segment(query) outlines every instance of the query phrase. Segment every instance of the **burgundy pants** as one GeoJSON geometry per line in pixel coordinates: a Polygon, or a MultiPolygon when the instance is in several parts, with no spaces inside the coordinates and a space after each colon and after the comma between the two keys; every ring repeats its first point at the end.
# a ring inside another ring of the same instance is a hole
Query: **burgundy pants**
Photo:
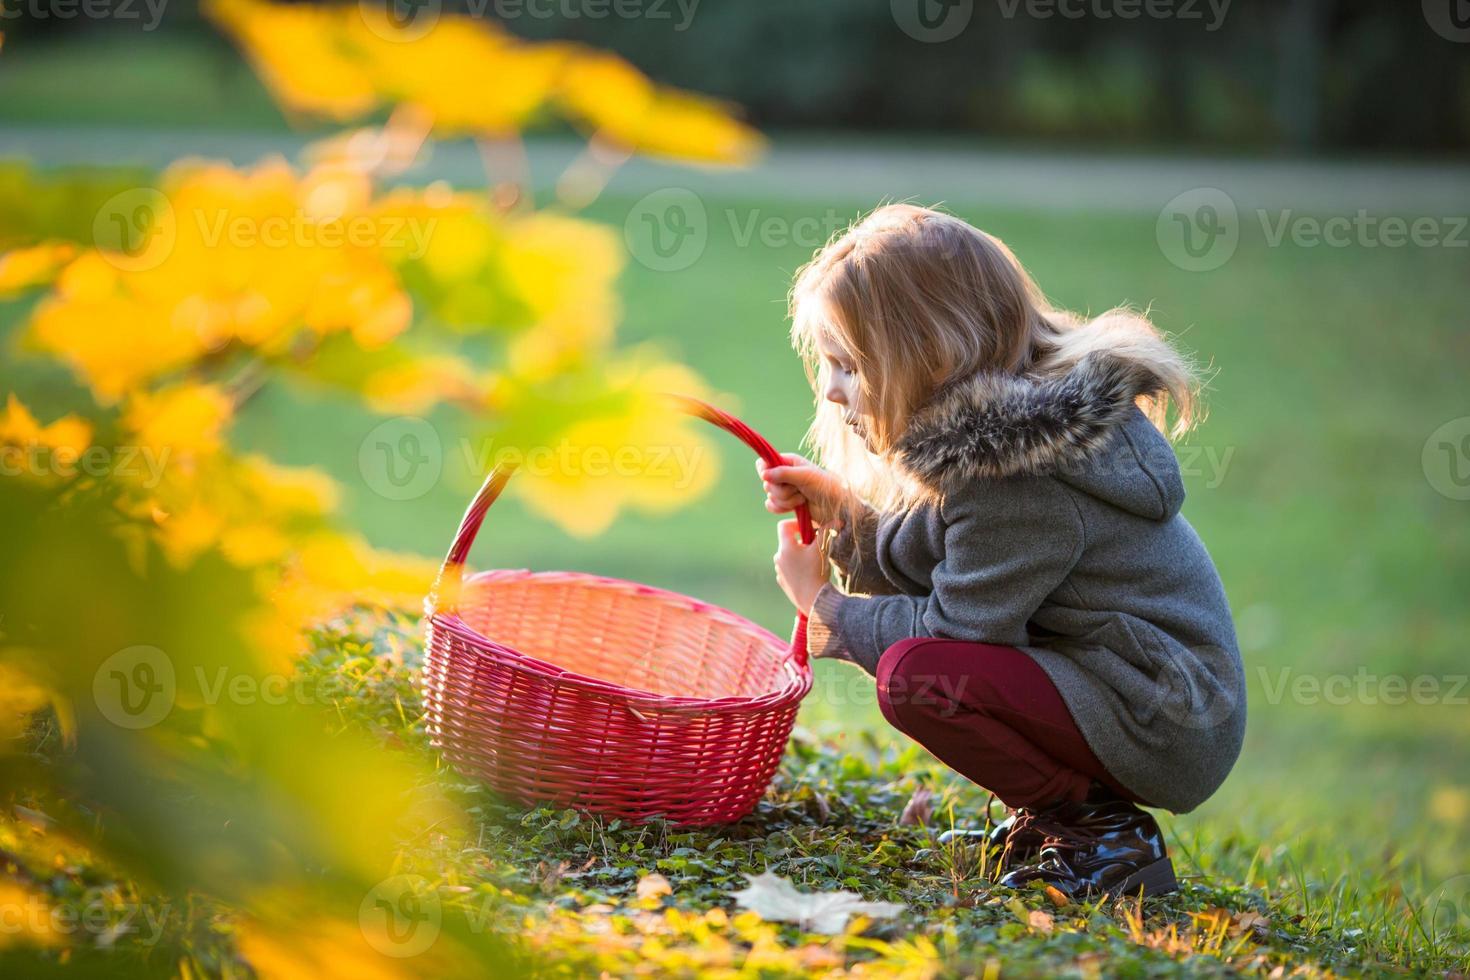
{"type": "Polygon", "coordinates": [[[896,643],[883,653],[877,669],[878,702],[886,719],[950,767],[996,795],[1009,807],[1034,806],[1061,800],[1082,800],[1094,779],[1126,799],[1143,802],[1120,785],[1094,755],[1046,673],[1025,652],[1009,647],[935,638],[913,638],[896,643]]]}

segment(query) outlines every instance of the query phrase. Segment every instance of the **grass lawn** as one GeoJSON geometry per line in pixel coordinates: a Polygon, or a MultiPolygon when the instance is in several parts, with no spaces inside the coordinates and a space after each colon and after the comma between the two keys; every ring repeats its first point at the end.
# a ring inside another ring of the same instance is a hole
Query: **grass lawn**
{"type": "Polygon", "coordinates": [[[0,108],[0,120],[29,123],[86,123],[116,126],[155,124],[190,127],[241,127],[285,131],[284,119],[259,81],[229,43],[217,33],[205,29],[193,37],[152,33],[99,35],[57,44],[22,36],[7,44],[0,62],[0,88],[7,94],[0,108]]]}
{"type": "MultiPolygon", "coordinates": [[[[1097,311],[1120,302],[1151,306],[1156,320],[1216,371],[1209,393],[1210,417],[1182,449],[1189,495],[1184,511],[1214,553],[1238,620],[1252,698],[1247,748],[1225,789],[1194,813],[1164,820],[1187,886],[1181,897],[1147,905],[1140,920],[1128,905],[1056,908],[1043,895],[1003,896],[970,872],[977,856],[933,848],[923,827],[898,825],[899,812],[921,782],[938,790],[934,823],[974,819],[985,798],[886,729],[860,676],[846,665],[818,664],[818,682],[775,792],[753,820],[728,831],[694,833],[616,827],[547,811],[505,810],[460,786],[495,846],[418,856],[427,874],[469,883],[475,896],[506,890],[514,914],[494,927],[572,956],[570,971],[631,972],[643,956],[654,970],[695,970],[700,936],[732,942],[736,967],[751,947],[770,951],[771,976],[865,959],[896,971],[941,961],[958,974],[1211,975],[1235,970],[1438,974],[1470,967],[1470,692],[1464,638],[1470,634],[1470,505],[1436,493],[1420,459],[1427,438],[1443,423],[1467,413],[1463,382],[1470,359],[1464,256],[1452,249],[1272,248],[1248,220],[1238,253],[1219,271],[1191,274],[1170,265],[1155,244],[1153,215],[1051,215],[972,209],[955,200],[950,209],[1007,240],[1058,304],[1097,311]],[[743,873],[770,869],[810,888],[842,887],[910,906],[867,939],[805,940],[796,932],[724,916],[743,873]],[[1414,913],[1436,890],[1461,901],[1457,940],[1453,909],[1435,924],[1414,913]],[[672,895],[635,898],[638,879],[657,870],[670,880],[672,895]],[[1431,677],[1436,693],[1415,700],[1393,684],[1431,677]]],[[[872,206],[872,201],[813,201],[803,207],[708,199],[709,246],[688,270],[659,273],[632,262],[624,275],[625,341],[655,341],[695,367],[781,448],[796,449],[812,398],[785,336],[784,289],[815,243],[741,243],[751,218],[777,229],[807,227],[872,206]]],[[[670,516],[625,515],[606,536],[575,541],[506,498],[491,511],[472,560],[480,566],[572,568],[643,580],[726,605],[784,633],[791,615],[769,572],[775,534],[745,449],[722,436],[724,479],[715,491],[670,516]]],[[[441,553],[476,482],[447,420],[443,478],[426,496],[397,503],[372,494],[357,470],[358,446],[377,420],[328,397],[267,390],[241,422],[241,440],[286,463],[320,465],[344,484],[346,517],[382,547],[441,553]]],[[[411,699],[404,673],[357,664],[375,680],[346,713],[387,725],[412,744],[416,728],[389,718],[387,690],[411,699]]],[[[602,199],[591,214],[620,229],[633,201],[602,199]]],[[[316,669],[338,669],[342,650],[378,640],[333,638],[316,669]]]]}
{"type": "MultiPolygon", "coordinates": [[[[1466,411],[1462,382],[1470,357],[1463,258],[1450,250],[1272,248],[1247,226],[1238,253],[1219,271],[1193,275],[1169,264],[1155,245],[1152,216],[1048,215],[973,210],[956,201],[954,211],[1007,240],[1058,304],[1097,311],[1119,302],[1151,306],[1156,319],[1216,371],[1209,394],[1210,416],[1184,449],[1190,468],[1185,512],[1213,551],[1239,621],[1252,698],[1248,744],[1234,775],[1214,800],[1168,824],[1178,839],[1195,841],[1196,870],[1220,886],[1247,885],[1303,916],[1330,915],[1341,930],[1369,929],[1374,912],[1351,896],[1396,889],[1421,896],[1470,869],[1470,720],[1463,638],[1470,633],[1470,529],[1463,504],[1435,493],[1423,470],[1420,452],[1433,429],[1466,411]],[[1396,693],[1389,676],[1434,678],[1438,703],[1422,704],[1396,693]]],[[[736,395],[746,417],[783,448],[794,449],[810,413],[810,394],[785,337],[784,289],[812,246],[741,243],[752,216],[777,228],[854,213],[872,202],[817,201],[802,209],[732,199],[706,202],[711,229],[705,254],[686,271],[657,273],[633,262],[625,274],[626,339],[660,342],[700,370],[717,389],[736,395]]],[[[740,610],[780,633],[789,628],[789,613],[768,572],[775,538],[744,448],[726,439],[726,478],[715,492],[668,518],[627,516],[602,538],[576,542],[507,502],[493,510],[476,551],[480,564],[594,570],[675,588],[740,610]]],[[[442,484],[421,500],[399,503],[372,496],[355,473],[356,448],[371,422],[320,406],[321,439],[287,438],[299,407],[285,399],[262,407],[254,437],[293,462],[324,464],[348,484],[350,516],[384,546],[434,551],[445,546],[475,477],[448,455],[442,484]]],[[[859,728],[889,738],[867,686],[845,665],[821,664],[818,687],[800,719],[807,730],[853,741],[859,728]]],[[[620,228],[632,201],[602,200],[593,214],[620,228]]],[[[1401,910],[1389,916],[1392,930],[1406,926],[1401,910]]]]}

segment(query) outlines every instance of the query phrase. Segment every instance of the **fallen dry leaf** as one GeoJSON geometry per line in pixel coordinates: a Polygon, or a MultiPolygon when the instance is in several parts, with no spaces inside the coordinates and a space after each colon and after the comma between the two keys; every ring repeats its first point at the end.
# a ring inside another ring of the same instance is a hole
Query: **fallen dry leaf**
{"type": "Polygon", "coordinates": [[[928,824],[932,815],[932,806],[933,792],[928,786],[921,784],[916,789],[905,806],[898,820],[899,826],[923,826],[928,824]]]}
{"type": "Polygon", "coordinates": [[[672,887],[666,877],[659,873],[655,872],[643,876],[639,881],[636,887],[636,894],[639,899],[650,899],[672,894],[672,887]]]}
{"type": "Polygon", "coordinates": [[[1051,914],[1043,910],[1030,910],[1028,918],[1028,925],[1033,929],[1049,935],[1054,929],[1054,919],[1051,914]]]}
{"type": "Polygon", "coordinates": [[[538,872],[540,876],[539,887],[543,894],[554,894],[563,876],[571,865],[568,861],[563,860],[551,865],[543,861],[538,864],[538,872]]]}
{"type": "Polygon", "coordinates": [[[1059,909],[1065,909],[1070,906],[1071,902],[1069,898],[1059,889],[1052,885],[1045,885],[1045,893],[1049,900],[1059,909]]]}
{"type": "Polygon", "coordinates": [[[1269,919],[1253,910],[1246,910],[1235,915],[1234,920],[1235,934],[1241,934],[1250,931],[1255,939],[1262,940],[1269,938],[1269,919]]]}
{"type": "Polygon", "coordinates": [[[765,920],[798,923],[807,933],[840,934],[846,927],[849,916],[860,915],[875,919],[892,917],[903,911],[905,906],[897,903],[865,901],[859,894],[846,891],[802,893],[791,882],[767,871],[759,876],[748,876],[749,886],[732,894],[738,906],[753,912],[765,920]]]}

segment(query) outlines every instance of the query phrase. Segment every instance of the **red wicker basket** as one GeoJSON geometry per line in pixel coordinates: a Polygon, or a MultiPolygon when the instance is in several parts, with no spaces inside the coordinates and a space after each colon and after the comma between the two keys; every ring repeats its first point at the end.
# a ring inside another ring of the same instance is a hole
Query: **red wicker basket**
{"type": "MultiPolygon", "coordinates": [[[[601,576],[565,571],[493,570],[463,578],[463,564],[487,511],[514,469],[500,465],[491,473],[464,516],[428,604],[428,638],[422,685],[431,741],[457,769],[519,803],[544,802],[633,821],[660,817],[689,826],[732,822],[749,813],[764,794],[784,752],[799,704],[813,684],[805,643],[805,618],[799,616],[790,642],[723,608],[663,589],[601,576]]],[[[736,418],[697,400],[675,395],[675,405],[736,435],[772,465],[781,457],[767,441],[736,418]]],[[[797,514],[804,542],[814,538],[810,517],[803,507],[797,514]]]]}

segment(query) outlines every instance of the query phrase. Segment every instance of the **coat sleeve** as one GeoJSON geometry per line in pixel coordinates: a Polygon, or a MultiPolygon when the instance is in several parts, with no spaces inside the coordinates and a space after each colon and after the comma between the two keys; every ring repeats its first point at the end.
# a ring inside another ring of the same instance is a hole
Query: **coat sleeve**
{"type": "Polygon", "coordinates": [[[877,536],[878,512],[864,503],[856,520],[833,535],[828,546],[828,556],[837,571],[841,593],[850,594],[883,595],[901,591],[884,576],[877,562],[877,536]]]}
{"type": "Polygon", "coordinates": [[[987,483],[941,505],[944,556],[931,573],[931,593],[922,596],[899,594],[868,597],[845,595],[828,585],[820,591],[810,613],[807,637],[812,656],[850,659],[874,674],[884,650],[900,640],[916,637],[940,637],[1010,646],[1027,642],[1027,623],[1039,607],[1069,574],[1083,548],[1083,525],[1069,493],[1054,480],[1041,477],[1020,477],[987,483]]]}

